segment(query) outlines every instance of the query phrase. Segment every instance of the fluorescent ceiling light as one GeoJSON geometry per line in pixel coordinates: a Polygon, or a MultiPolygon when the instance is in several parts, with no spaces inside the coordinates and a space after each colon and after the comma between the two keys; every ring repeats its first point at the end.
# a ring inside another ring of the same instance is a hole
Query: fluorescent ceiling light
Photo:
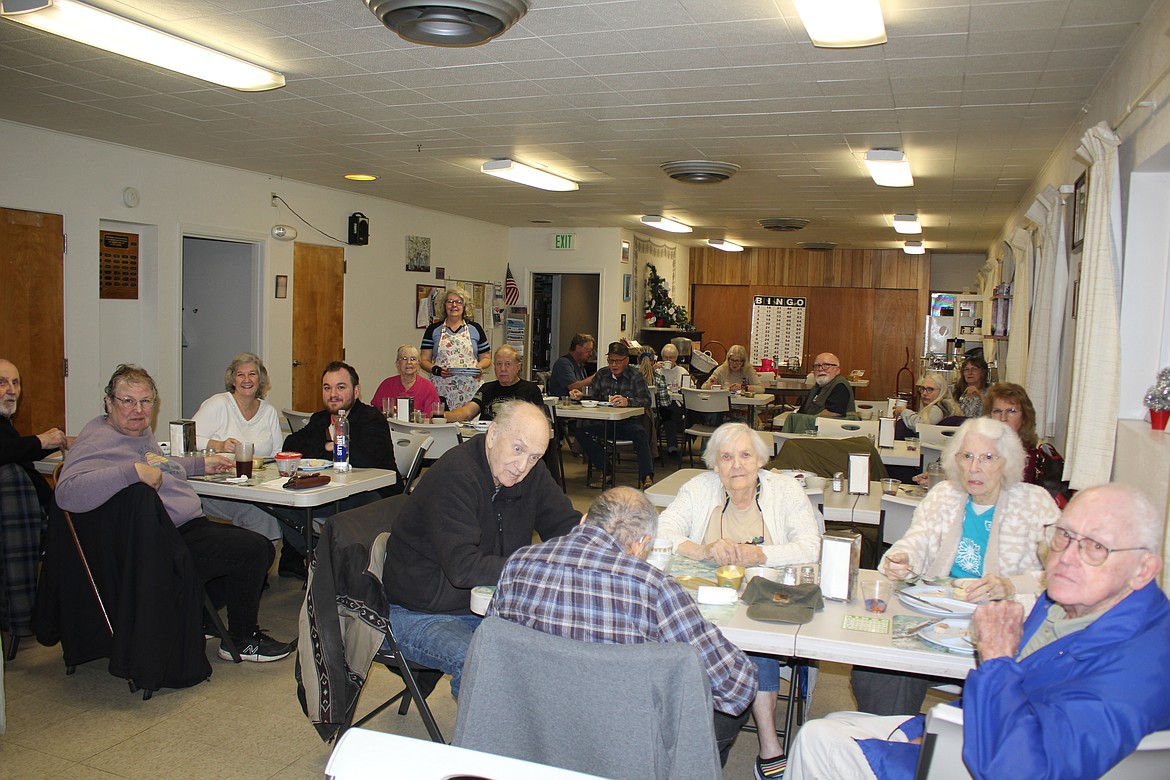
{"type": "Polygon", "coordinates": [[[364,182],[376,181],[379,177],[377,175],[352,173],[353,174],[345,174],[344,178],[351,181],[364,182]]]}
{"type": "Polygon", "coordinates": [[[641,222],[648,226],[670,232],[679,233],[688,233],[692,232],[692,228],[684,223],[669,219],[660,215],[645,215],[641,217],[641,222]]]}
{"type": "Polygon", "coordinates": [[[914,255],[918,255],[926,253],[922,241],[906,241],[904,247],[904,253],[914,255]]]}
{"type": "Polygon", "coordinates": [[[796,9],[807,32],[815,46],[830,48],[860,47],[886,43],[887,38],[879,0],[795,0],[796,9]]]}
{"type": "Polygon", "coordinates": [[[870,174],[876,184],[889,187],[906,187],[913,186],[913,177],[905,153],[895,150],[889,150],[879,149],[866,151],[865,161],[870,174]]]}
{"type": "Polygon", "coordinates": [[[261,91],[284,87],[286,78],[281,74],[113,14],[70,0],[1,0],[0,13],[6,19],[56,35],[173,71],[242,91],[261,91]]]}
{"type": "Polygon", "coordinates": [[[707,240],[707,244],[711,247],[728,252],[742,252],[744,247],[728,240],[722,239],[716,239],[712,238],[707,240]]]}
{"type": "Polygon", "coordinates": [[[486,161],[481,166],[481,172],[487,174],[529,186],[552,191],[574,191],[579,189],[578,183],[547,171],[536,168],[508,159],[486,161]]]}
{"type": "Polygon", "coordinates": [[[911,214],[895,214],[893,221],[893,226],[896,232],[902,234],[920,234],[922,230],[921,224],[918,219],[917,215],[911,214]]]}

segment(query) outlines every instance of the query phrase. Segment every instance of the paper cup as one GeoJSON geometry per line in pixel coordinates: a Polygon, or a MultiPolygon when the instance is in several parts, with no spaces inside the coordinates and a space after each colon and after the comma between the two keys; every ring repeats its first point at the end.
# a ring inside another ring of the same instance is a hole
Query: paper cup
{"type": "Polygon", "coordinates": [[[470,597],[470,608],[473,613],[480,615],[485,614],[496,589],[496,586],[477,586],[472,589],[470,597]]]}

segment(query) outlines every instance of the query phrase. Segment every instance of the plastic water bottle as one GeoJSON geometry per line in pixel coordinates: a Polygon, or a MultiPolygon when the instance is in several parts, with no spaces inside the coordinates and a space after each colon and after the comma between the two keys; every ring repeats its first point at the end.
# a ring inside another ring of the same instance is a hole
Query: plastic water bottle
{"type": "Polygon", "coordinates": [[[341,408],[338,412],[337,421],[335,425],[334,461],[333,467],[334,471],[343,473],[351,471],[350,456],[350,428],[346,410],[341,408]]]}

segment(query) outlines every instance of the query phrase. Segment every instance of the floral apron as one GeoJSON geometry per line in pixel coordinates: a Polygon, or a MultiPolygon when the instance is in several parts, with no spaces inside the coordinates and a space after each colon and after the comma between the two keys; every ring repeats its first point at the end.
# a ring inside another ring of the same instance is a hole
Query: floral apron
{"type": "MultiPolygon", "coordinates": [[[[434,363],[447,368],[477,368],[476,344],[472,341],[470,328],[465,324],[458,331],[452,332],[444,325],[441,329],[441,334],[432,357],[434,363]]],[[[455,409],[472,400],[480,384],[478,376],[459,376],[448,377],[434,376],[433,382],[439,395],[445,399],[448,409],[455,409]]]]}

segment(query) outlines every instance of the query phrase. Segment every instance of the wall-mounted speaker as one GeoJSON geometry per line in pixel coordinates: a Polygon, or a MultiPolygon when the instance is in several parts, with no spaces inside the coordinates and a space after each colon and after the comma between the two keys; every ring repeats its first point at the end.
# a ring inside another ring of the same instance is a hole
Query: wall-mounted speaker
{"type": "Polygon", "coordinates": [[[369,219],[363,214],[359,212],[355,212],[349,216],[348,241],[348,245],[362,246],[367,245],[369,240],[369,219]]]}

